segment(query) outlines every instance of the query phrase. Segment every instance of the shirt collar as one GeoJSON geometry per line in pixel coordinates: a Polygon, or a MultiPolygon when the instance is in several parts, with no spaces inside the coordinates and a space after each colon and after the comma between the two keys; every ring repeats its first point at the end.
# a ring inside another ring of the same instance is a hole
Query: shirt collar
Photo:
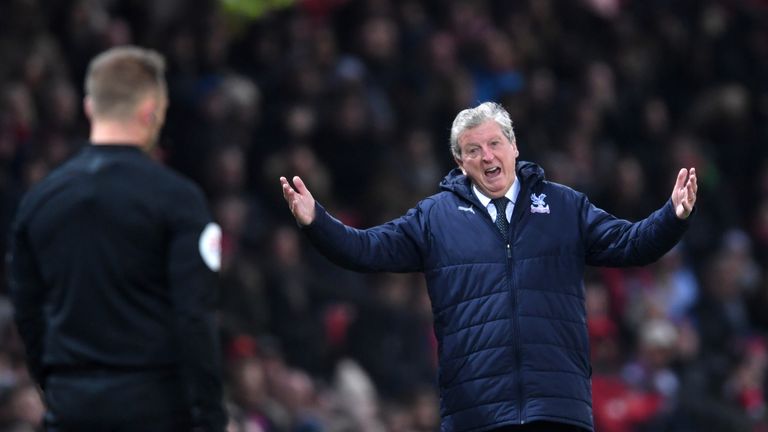
{"type": "MultiPolygon", "coordinates": [[[[520,189],[520,184],[516,177],[512,185],[509,189],[505,195],[513,204],[516,202],[520,189]]],[[[483,194],[473,183],[471,188],[483,206],[487,208],[490,203],[492,199],[483,194]]]]}

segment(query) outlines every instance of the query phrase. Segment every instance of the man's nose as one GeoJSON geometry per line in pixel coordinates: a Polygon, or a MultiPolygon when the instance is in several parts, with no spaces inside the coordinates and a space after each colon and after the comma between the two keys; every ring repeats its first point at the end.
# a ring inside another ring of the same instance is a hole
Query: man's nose
{"type": "Polygon", "coordinates": [[[489,147],[485,146],[481,147],[482,155],[482,160],[485,161],[491,161],[494,157],[493,153],[489,147]]]}

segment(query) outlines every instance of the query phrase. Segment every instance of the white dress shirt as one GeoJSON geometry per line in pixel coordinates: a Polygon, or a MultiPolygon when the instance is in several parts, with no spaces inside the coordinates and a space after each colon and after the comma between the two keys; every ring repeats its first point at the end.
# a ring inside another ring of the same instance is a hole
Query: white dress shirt
{"type": "MultiPolygon", "coordinates": [[[[512,186],[505,195],[510,201],[506,208],[506,217],[508,221],[511,221],[513,211],[520,189],[520,185],[516,178],[515,179],[512,186]]],[[[496,206],[492,202],[491,198],[484,195],[473,183],[472,189],[482,205],[486,208],[493,221],[496,222],[497,212],[496,206]]]]}

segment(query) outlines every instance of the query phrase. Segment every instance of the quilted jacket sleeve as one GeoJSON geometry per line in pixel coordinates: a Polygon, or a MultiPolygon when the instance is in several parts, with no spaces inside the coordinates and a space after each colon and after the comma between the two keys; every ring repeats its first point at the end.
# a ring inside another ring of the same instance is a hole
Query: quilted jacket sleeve
{"type": "Polygon", "coordinates": [[[582,231],[585,241],[587,264],[598,266],[636,266],[645,265],[657,260],[673,247],[681,238],[688,226],[691,217],[683,221],[676,217],[671,200],[667,201],[664,206],[650,214],[647,218],[633,223],[618,218],[591,204],[586,197],[582,195],[581,206],[582,231]]]}
{"type": "Polygon", "coordinates": [[[425,245],[426,230],[424,224],[423,210],[420,206],[410,210],[403,216],[384,224],[366,229],[358,229],[347,226],[330,215],[320,204],[316,204],[316,217],[312,224],[303,228],[310,240],[324,256],[340,266],[353,270],[365,272],[387,271],[392,272],[408,272],[421,271],[423,267],[422,252],[425,245]]]}

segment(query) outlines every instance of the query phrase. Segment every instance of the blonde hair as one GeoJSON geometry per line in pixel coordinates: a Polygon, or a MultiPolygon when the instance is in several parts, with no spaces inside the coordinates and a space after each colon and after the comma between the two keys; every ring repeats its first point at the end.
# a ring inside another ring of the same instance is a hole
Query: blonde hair
{"type": "Polygon", "coordinates": [[[158,97],[167,97],[167,88],[165,78],[165,61],[162,55],[155,51],[134,46],[119,46],[108,50],[95,57],[89,64],[85,81],[85,92],[90,101],[93,116],[99,118],[123,119],[130,115],[137,108],[138,104],[148,93],[155,92],[158,97]]]}

